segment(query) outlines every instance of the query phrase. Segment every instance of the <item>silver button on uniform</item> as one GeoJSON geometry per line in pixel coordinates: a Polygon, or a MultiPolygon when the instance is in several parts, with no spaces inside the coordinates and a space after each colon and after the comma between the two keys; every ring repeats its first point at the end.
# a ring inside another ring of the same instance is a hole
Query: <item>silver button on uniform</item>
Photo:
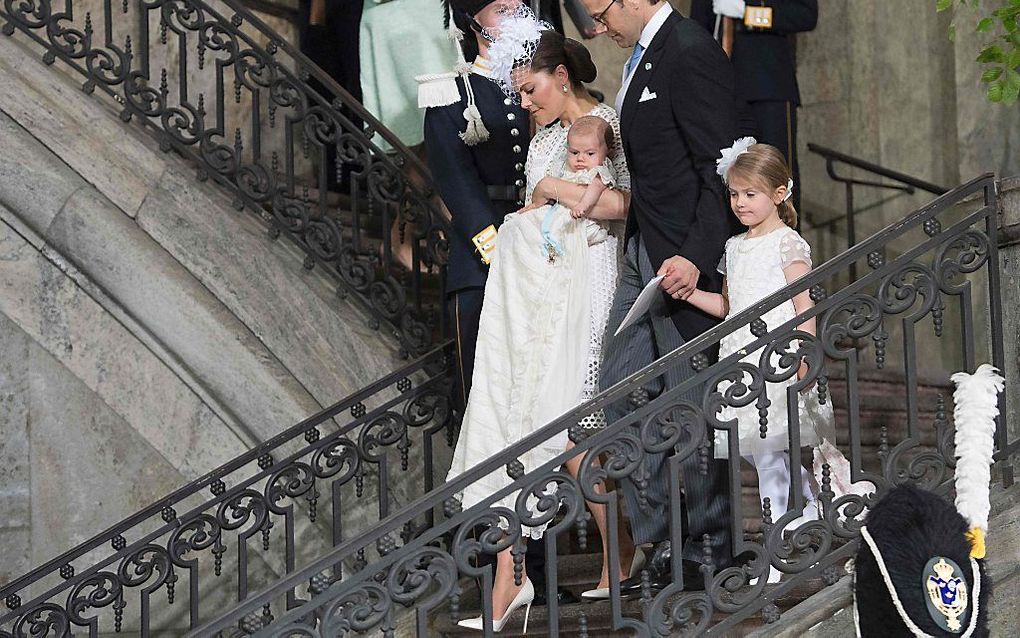
{"type": "Polygon", "coordinates": [[[523,170],[524,167],[522,163],[516,163],[515,166],[515,170],[519,171],[523,170]]]}
{"type": "Polygon", "coordinates": [[[514,153],[520,153],[523,151],[522,150],[521,146],[517,145],[514,145],[513,150],[514,153]]]}
{"type": "Polygon", "coordinates": [[[513,137],[517,137],[520,135],[520,131],[516,128],[512,128],[510,132],[510,133],[513,137]]]}
{"type": "Polygon", "coordinates": [[[509,106],[512,104],[512,100],[509,98],[505,98],[504,101],[504,105],[509,106]]]}
{"type": "Polygon", "coordinates": [[[507,119],[510,121],[514,121],[516,118],[515,114],[513,113],[508,113],[507,115],[507,119]]]}
{"type": "Polygon", "coordinates": [[[519,187],[523,186],[523,180],[519,179],[518,179],[514,182],[517,187],[519,187]]]}

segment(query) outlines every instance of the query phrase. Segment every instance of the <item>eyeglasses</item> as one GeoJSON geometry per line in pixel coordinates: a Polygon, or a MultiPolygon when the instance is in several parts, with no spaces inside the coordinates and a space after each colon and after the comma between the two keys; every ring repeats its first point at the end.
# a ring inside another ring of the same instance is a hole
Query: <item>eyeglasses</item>
{"type": "Polygon", "coordinates": [[[593,16],[592,17],[593,21],[604,26],[609,27],[605,20],[605,16],[609,10],[618,0],[611,0],[604,10],[593,16]]]}

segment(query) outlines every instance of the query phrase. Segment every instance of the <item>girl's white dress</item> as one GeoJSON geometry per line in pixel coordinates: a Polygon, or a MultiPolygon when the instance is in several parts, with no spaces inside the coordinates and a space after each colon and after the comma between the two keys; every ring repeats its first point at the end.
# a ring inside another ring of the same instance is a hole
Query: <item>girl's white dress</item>
{"type": "MultiPolygon", "coordinates": [[[[748,238],[746,233],[732,237],[726,243],[724,256],[717,269],[726,276],[729,306],[728,319],[787,285],[783,269],[794,263],[802,262],[811,267],[810,246],[794,229],[784,226],[763,236],[748,238]]],[[[798,380],[794,375],[786,381],[766,384],[766,391],[769,402],[766,437],[761,438],[758,410],[755,403],[739,408],[725,407],[719,420],[738,419],[739,452],[743,457],[789,449],[787,389],[798,380]]],[[[831,406],[827,403],[818,408],[817,392],[814,388],[799,394],[800,446],[815,446],[819,441],[818,430],[831,427],[831,406]]],[[[747,325],[723,337],[720,343],[720,360],[746,347],[756,339],[747,325]]],[[[761,316],[770,331],[795,317],[797,313],[792,300],[788,300],[761,316]]],[[[725,432],[716,431],[716,456],[723,459],[728,455],[725,432]]],[[[763,348],[742,357],[742,361],[758,366],[763,348]]],[[[778,356],[772,356],[772,364],[778,368],[778,356]]]]}
{"type": "MultiPolygon", "coordinates": [[[[619,272],[622,232],[589,246],[587,231],[588,220],[574,220],[566,208],[553,217],[550,230],[563,247],[563,254],[551,262],[543,248],[542,223],[547,211],[546,206],[524,214],[509,213],[497,233],[496,248],[486,285],[480,321],[471,391],[447,481],[517,442],[597,393],[598,373],[605,330],[619,272]]],[[[538,131],[530,144],[526,170],[528,202],[538,182],[545,176],[562,176],[565,163],[567,129],[555,123],[538,131]]],[[[465,510],[512,482],[504,466],[468,486],[460,496],[465,510]]],[[[534,470],[564,451],[568,440],[565,430],[518,456],[526,472],[534,470]]],[[[618,189],[630,190],[630,181],[619,136],[619,121],[613,108],[600,104],[589,113],[603,118],[612,126],[616,141],[613,157],[618,189]]],[[[540,538],[547,524],[524,528],[525,536],[540,538]]],[[[493,504],[514,510],[517,492],[493,504]]],[[[584,418],[581,425],[598,426],[604,418],[599,414],[584,418]]],[[[536,496],[527,499],[535,515],[536,496]]]]}

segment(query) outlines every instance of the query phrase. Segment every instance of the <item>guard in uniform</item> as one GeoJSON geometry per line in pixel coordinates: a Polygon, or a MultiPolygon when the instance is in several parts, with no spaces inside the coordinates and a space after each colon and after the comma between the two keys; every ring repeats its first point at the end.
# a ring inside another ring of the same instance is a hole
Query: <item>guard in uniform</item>
{"type": "MultiPolygon", "coordinates": [[[[462,409],[466,404],[471,381],[476,339],[489,258],[496,232],[505,215],[523,206],[524,169],[530,138],[529,113],[507,98],[496,84],[488,79],[488,69],[483,51],[471,64],[467,73],[440,79],[456,82],[456,101],[439,107],[434,103],[445,99],[428,99],[424,94],[430,90],[423,85],[420,97],[426,107],[424,134],[428,163],[443,200],[452,216],[453,234],[450,241],[447,281],[448,301],[457,344],[458,374],[456,393],[462,409]]],[[[476,40],[468,29],[476,14],[495,0],[452,0],[454,22],[464,25],[465,40],[476,40]]],[[[475,51],[479,49],[477,42],[471,41],[475,51]]]]}
{"type": "MultiPolygon", "coordinates": [[[[722,41],[733,62],[738,96],[746,101],[756,125],[754,135],[758,141],[776,146],[786,156],[795,184],[801,184],[797,156],[797,133],[796,110],[800,103],[792,34],[814,30],[818,17],[818,0],[692,0],[691,17],[722,41]],[[731,44],[727,39],[729,25],[733,27],[731,44]]],[[[800,188],[793,193],[794,207],[800,209],[800,188]]]]}

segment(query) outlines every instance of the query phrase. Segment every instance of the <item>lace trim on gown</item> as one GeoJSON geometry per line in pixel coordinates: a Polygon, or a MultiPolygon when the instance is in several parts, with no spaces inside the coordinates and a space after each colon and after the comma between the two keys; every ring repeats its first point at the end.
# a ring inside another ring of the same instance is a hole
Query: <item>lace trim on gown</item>
{"type": "MultiPolygon", "coordinates": [[[[509,214],[500,229],[496,252],[486,285],[471,392],[448,481],[511,444],[527,436],[597,393],[599,369],[606,327],[619,273],[622,229],[607,240],[588,247],[583,228],[564,207],[555,217],[554,232],[566,249],[566,257],[551,265],[541,256],[541,223],[546,211],[542,208],[523,215],[509,214]],[[579,348],[575,338],[586,329],[572,325],[581,320],[589,333],[588,344],[579,348]]],[[[558,176],[564,174],[567,129],[555,124],[540,130],[532,140],[527,161],[527,195],[529,202],[537,182],[547,175],[558,176]]],[[[461,496],[464,510],[513,482],[503,467],[468,486],[461,496]]],[[[609,121],[615,136],[613,165],[618,189],[630,190],[630,178],[619,137],[619,124],[614,110],[599,104],[590,113],[609,121]]],[[[527,473],[541,466],[565,450],[568,435],[564,430],[518,458],[527,473]]],[[[604,426],[602,412],[580,419],[582,427],[604,426]]],[[[549,523],[523,528],[524,536],[540,539],[549,523]]],[[[514,492],[492,504],[513,510],[519,493],[514,492]]],[[[526,498],[529,509],[536,514],[538,499],[533,492],[526,498]]],[[[555,486],[546,486],[546,493],[555,493],[555,486]]]]}

